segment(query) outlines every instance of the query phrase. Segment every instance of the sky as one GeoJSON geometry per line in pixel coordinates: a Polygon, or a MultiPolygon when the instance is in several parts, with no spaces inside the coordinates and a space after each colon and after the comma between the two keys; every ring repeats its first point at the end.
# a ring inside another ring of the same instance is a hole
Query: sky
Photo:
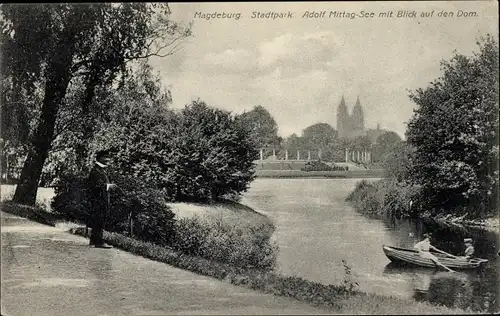
{"type": "Polygon", "coordinates": [[[377,124],[382,128],[392,130],[404,137],[407,122],[411,117],[416,106],[408,97],[409,91],[425,87],[440,75],[440,60],[451,58],[454,51],[468,55],[477,50],[476,39],[488,33],[498,37],[498,3],[494,1],[438,1],[418,2],[321,2],[257,3],[170,3],[173,20],[183,23],[193,23],[193,35],[182,43],[180,49],[175,55],[150,60],[163,82],[172,92],[174,108],[182,108],[193,100],[200,99],[209,105],[238,113],[252,110],[253,106],[262,105],[269,111],[278,124],[280,136],[286,137],[293,133],[300,135],[303,129],[315,123],[327,123],[336,128],[336,111],[343,95],[351,112],[358,96],[364,111],[366,128],[376,128],[377,124]],[[254,12],[267,13],[286,13],[284,18],[253,18],[254,12]],[[207,19],[202,17],[215,13],[240,13],[239,17],[207,19]],[[475,12],[475,16],[457,17],[459,10],[466,12],[475,12]],[[438,12],[454,12],[454,17],[438,16],[438,12]],[[383,17],[378,14],[393,11],[393,17],[383,17]],[[431,17],[421,17],[422,12],[433,12],[431,17]],[[338,17],[330,12],[344,13],[344,17],[338,17]],[[397,17],[398,11],[405,11],[404,17],[397,17]],[[307,17],[305,12],[318,14],[307,17]],[[356,13],[352,19],[347,15],[356,13]]]}

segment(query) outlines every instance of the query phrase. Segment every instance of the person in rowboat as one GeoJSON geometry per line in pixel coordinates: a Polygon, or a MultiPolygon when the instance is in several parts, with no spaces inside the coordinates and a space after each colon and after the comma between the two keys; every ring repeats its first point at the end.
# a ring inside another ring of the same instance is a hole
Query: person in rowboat
{"type": "Polygon", "coordinates": [[[430,233],[426,233],[423,235],[424,239],[413,246],[415,247],[413,248],[417,249],[421,257],[429,259],[435,263],[435,264],[440,266],[451,272],[455,271],[451,269],[440,263],[437,257],[433,255],[430,251],[431,249],[436,251],[439,252],[448,254],[435,247],[431,244],[431,239],[432,235],[430,233]]]}
{"type": "Polygon", "coordinates": [[[464,256],[462,256],[466,259],[471,259],[474,255],[475,250],[473,246],[473,240],[470,238],[466,238],[465,240],[464,238],[465,247],[464,256]]]}

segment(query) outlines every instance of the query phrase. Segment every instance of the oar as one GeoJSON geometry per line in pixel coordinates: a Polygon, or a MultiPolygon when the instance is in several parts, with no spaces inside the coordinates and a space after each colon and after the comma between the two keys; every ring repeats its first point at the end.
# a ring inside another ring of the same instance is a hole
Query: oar
{"type": "Polygon", "coordinates": [[[456,259],[457,257],[453,255],[439,249],[434,247],[434,251],[435,249],[436,251],[444,254],[456,259]]]}
{"type": "Polygon", "coordinates": [[[435,260],[431,259],[434,263],[444,268],[450,272],[456,272],[438,261],[437,259],[435,260]]]}

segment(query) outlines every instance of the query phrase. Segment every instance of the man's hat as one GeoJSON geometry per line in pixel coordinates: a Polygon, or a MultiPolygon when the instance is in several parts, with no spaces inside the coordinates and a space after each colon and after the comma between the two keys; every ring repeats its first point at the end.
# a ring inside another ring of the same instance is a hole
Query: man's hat
{"type": "Polygon", "coordinates": [[[470,238],[465,238],[464,241],[464,243],[473,243],[473,240],[470,238]]]}
{"type": "Polygon", "coordinates": [[[425,238],[431,238],[432,236],[432,234],[430,233],[424,233],[423,236],[425,238]]]}
{"type": "Polygon", "coordinates": [[[104,149],[101,149],[96,152],[96,158],[97,160],[103,157],[110,157],[117,154],[119,151],[118,147],[116,146],[112,146],[104,149]]]}
{"type": "Polygon", "coordinates": [[[112,153],[108,150],[100,150],[96,152],[96,160],[98,160],[104,157],[109,157],[111,154],[112,153]]]}

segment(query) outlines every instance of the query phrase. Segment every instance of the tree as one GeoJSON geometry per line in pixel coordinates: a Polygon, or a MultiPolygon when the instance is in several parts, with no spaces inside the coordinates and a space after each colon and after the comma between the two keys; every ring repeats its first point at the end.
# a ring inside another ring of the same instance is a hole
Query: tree
{"type": "MultiPolygon", "coordinates": [[[[155,55],[164,56],[171,54],[175,51],[179,40],[189,35],[189,28],[185,29],[167,19],[170,13],[168,6],[159,4],[130,3],[108,4],[83,4],[1,5],[3,18],[2,31],[2,76],[12,78],[12,101],[17,102],[23,91],[32,92],[37,84],[43,86],[43,99],[39,118],[29,145],[29,150],[13,200],[19,203],[34,204],[42,169],[50,151],[59,110],[67,95],[68,86],[76,80],[80,79],[85,88],[82,97],[81,106],[83,137],[85,141],[92,137],[93,113],[92,103],[94,99],[96,86],[111,85],[118,77],[125,78],[128,73],[127,62],[155,55]]],[[[85,144],[77,147],[80,157],[87,151],[85,144]]]]}
{"type": "Polygon", "coordinates": [[[163,196],[171,200],[208,202],[220,199],[227,195],[236,195],[246,190],[254,175],[253,161],[257,159],[257,152],[253,146],[247,130],[243,129],[235,117],[229,112],[209,107],[203,101],[195,101],[179,112],[175,112],[159,102],[149,102],[139,94],[133,93],[134,97],[123,100],[126,104],[116,107],[112,120],[99,132],[95,146],[116,147],[112,167],[114,177],[122,179],[125,184],[130,177],[140,181],[141,191],[152,190],[162,192],[163,196]]]}
{"type": "Polygon", "coordinates": [[[372,149],[373,158],[376,161],[380,160],[384,163],[386,156],[390,155],[393,150],[399,151],[402,140],[400,136],[396,133],[392,131],[385,131],[376,138],[376,141],[372,149]]]}
{"type": "Polygon", "coordinates": [[[318,123],[310,126],[304,129],[302,135],[302,140],[305,147],[304,149],[321,151],[321,157],[329,160],[333,160],[335,153],[335,146],[336,142],[337,134],[333,127],[326,123],[318,123]]]}
{"type": "MultiPolygon", "coordinates": [[[[89,147],[92,152],[101,149],[113,149],[112,162],[108,167],[108,173],[113,182],[118,185],[119,189],[111,192],[111,203],[110,212],[107,222],[107,229],[119,232],[130,231],[129,218],[133,218],[133,235],[144,240],[162,243],[167,240],[171,232],[174,214],[165,206],[165,202],[170,198],[164,175],[169,167],[170,154],[176,151],[172,141],[175,137],[177,115],[167,107],[171,99],[168,91],[162,91],[159,78],[152,75],[151,68],[145,63],[138,70],[128,77],[120,88],[106,91],[97,98],[101,108],[107,108],[106,113],[100,116],[95,128],[96,134],[89,147]]],[[[85,222],[90,214],[87,181],[88,171],[94,162],[89,160],[87,168],[77,168],[75,146],[81,130],[63,129],[55,140],[53,149],[45,167],[49,167],[52,172],[49,176],[56,176],[55,196],[52,205],[52,209],[70,219],[85,222]]]]}
{"type": "Polygon", "coordinates": [[[376,142],[382,149],[383,154],[384,153],[390,150],[394,145],[399,144],[402,140],[400,136],[395,132],[391,131],[386,131],[379,136],[377,137],[376,142]]]}
{"type": "Polygon", "coordinates": [[[466,56],[457,53],[450,61],[441,61],[443,75],[426,88],[411,92],[410,97],[419,107],[408,124],[407,137],[408,143],[415,148],[411,178],[414,184],[422,185],[431,207],[451,208],[455,206],[471,206],[471,211],[478,214],[485,210],[494,210],[498,191],[498,84],[498,43],[489,35],[477,42],[480,51],[471,56],[466,56]]]}
{"type": "Polygon", "coordinates": [[[311,125],[303,130],[302,136],[306,144],[312,146],[311,149],[323,147],[327,147],[335,143],[336,138],[337,134],[333,127],[326,123],[319,123],[311,125]]]}
{"type": "MultiPolygon", "coordinates": [[[[61,106],[55,129],[55,135],[50,152],[43,169],[41,183],[46,185],[52,183],[66,173],[73,174],[86,173],[92,165],[93,161],[89,161],[90,155],[80,162],[76,148],[84,142],[88,142],[89,151],[93,152],[96,148],[107,148],[119,144],[118,136],[131,135],[142,129],[151,127],[149,121],[144,121],[138,126],[132,126],[134,120],[139,119],[135,116],[147,117],[153,115],[150,121],[154,124],[166,124],[155,127],[167,130],[171,122],[155,120],[155,115],[166,115],[168,106],[171,102],[171,96],[170,91],[163,89],[158,75],[153,75],[151,66],[146,62],[140,62],[134,72],[127,77],[122,85],[116,89],[99,89],[96,93],[97,99],[95,108],[101,111],[96,117],[93,128],[95,135],[92,139],[84,140],[80,117],[80,106],[71,102],[78,102],[83,86],[78,84],[70,88],[66,100],[61,106]]],[[[126,165],[123,169],[129,169],[126,165]]]]}
{"type": "Polygon", "coordinates": [[[289,158],[293,157],[297,158],[296,155],[297,151],[302,150],[303,150],[305,146],[304,146],[302,138],[297,135],[297,134],[293,133],[293,134],[286,138],[283,143],[283,148],[289,151],[289,158]]]}
{"type": "Polygon", "coordinates": [[[371,139],[368,136],[364,135],[362,136],[358,136],[353,140],[352,147],[353,145],[355,149],[359,149],[361,150],[368,149],[371,147],[372,143],[371,139]]]}
{"type": "Polygon", "coordinates": [[[229,112],[209,107],[203,102],[198,100],[187,106],[182,110],[177,132],[175,151],[171,160],[174,165],[170,170],[172,175],[169,180],[175,187],[175,200],[213,201],[222,198],[226,195],[236,195],[247,190],[249,183],[255,178],[253,162],[259,157],[255,148],[249,131],[241,125],[240,118],[234,116],[229,112]]]}
{"type": "Polygon", "coordinates": [[[400,142],[393,143],[390,150],[386,151],[382,157],[382,164],[384,172],[384,177],[395,181],[401,184],[409,183],[412,166],[411,156],[413,152],[413,148],[403,141],[398,141],[400,142]]]}
{"type": "Polygon", "coordinates": [[[264,107],[259,105],[254,107],[254,109],[248,112],[241,114],[238,119],[245,127],[249,131],[256,148],[268,147],[273,148],[279,148],[282,140],[278,135],[278,126],[271,114],[264,107]]]}

